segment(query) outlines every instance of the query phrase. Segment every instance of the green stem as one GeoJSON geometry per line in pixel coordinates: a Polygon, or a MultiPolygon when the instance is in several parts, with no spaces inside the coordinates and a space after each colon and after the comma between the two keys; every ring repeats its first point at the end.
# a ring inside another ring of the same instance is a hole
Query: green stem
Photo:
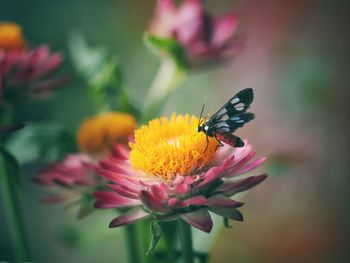
{"type": "Polygon", "coordinates": [[[180,242],[182,254],[183,263],[194,263],[193,258],[192,239],[191,226],[187,223],[184,221],[180,219],[179,221],[180,237],[180,242]]]}
{"type": "Polygon", "coordinates": [[[117,97],[117,101],[118,109],[119,111],[131,113],[137,120],[140,118],[140,109],[139,109],[133,105],[133,104],[130,100],[125,87],[120,85],[119,90],[118,89],[119,94],[117,97]]]}
{"type": "Polygon", "coordinates": [[[131,263],[140,263],[142,259],[141,250],[139,244],[139,240],[138,236],[137,227],[134,223],[125,227],[127,244],[128,258],[128,262],[131,263]]]}
{"type": "Polygon", "coordinates": [[[154,118],[155,116],[159,115],[160,111],[164,105],[166,100],[170,93],[183,83],[186,77],[186,72],[182,69],[180,69],[172,59],[169,58],[162,61],[160,67],[156,76],[152,83],[148,93],[145,99],[143,110],[143,116],[142,121],[146,122],[150,119],[154,118]]]}
{"type": "Polygon", "coordinates": [[[151,220],[147,219],[146,220],[142,220],[142,221],[137,223],[136,226],[138,230],[139,235],[142,236],[142,239],[138,240],[140,241],[139,246],[140,244],[140,248],[142,259],[142,263],[154,263],[156,262],[153,257],[153,254],[148,254],[147,256],[147,252],[149,248],[151,238],[150,227],[151,220]]]}
{"type": "Polygon", "coordinates": [[[11,180],[10,176],[15,176],[7,173],[5,160],[2,154],[0,156],[0,185],[1,197],[5,211],[5,215],[10,234],[12,240],[13,246],[14,251],[17,262],[21,262],[30,261],[29,253],[25,237],[25,229],[22,221],[22,217],[20,209],[20,205],[18,201],[17,190],[14,180],[11,180]]]}

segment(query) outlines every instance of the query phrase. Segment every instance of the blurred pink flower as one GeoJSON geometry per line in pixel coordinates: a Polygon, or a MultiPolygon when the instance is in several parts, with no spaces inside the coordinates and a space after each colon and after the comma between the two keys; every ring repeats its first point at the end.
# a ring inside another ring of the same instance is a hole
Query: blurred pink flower
{"type": "Polygon", "coordinates": [[[52,78],[51,74],[55,72],[60,66],[63,58],[61,53],[52,53],[47,45],[45,45],[31,50],[17,49],[10,50],[0,49],[0,99],[6,99],[6,97],[16,96],[20,93],[26,92],[30,94],[38,94],[48,92],[58,85],[62,84],[67,78],[52,78]],[[28,89],[23,90],[23,85],[27,85],[28,89]]]}
{"type": "Polygon", "coordinates": [[[173,220],[180,218],[195,227],[206,232],[210,232],[213,225],[209,211],[227,218],[242,221],[244,216],[236,209],[244,204],[229,198],[234,195],[252,188],[266,179],[267,175],[263,174],[236,180],[232,179],[254,169],[263,163],[267,158],[263,157],[252,161],[255,153],[247,142],[243,148],[233,148],[227,145],[217,151],[215,161],[199,172],[195,172],[188,176],[177,175],[169,180],[159,176],[147,174],[140,170],[135,170],[130,162],[129,155],[129,149],[121,145],[116,145],[113,154],[106,160],[100,162],[99,174],[113,183],[108,185],[112,191],[99,190],[94,193],[96,199],[95,208],[113,208],[130,207],[130,210],[110,222],[110,227],[116,227],[132,223],[152,216],[158,220],[173,220]]]}
{"type": "Polygon", "coordinates": [[[204,64],[208,62],[226,60],[234,56],[242,47],[242,42],[233,36],[236,30],[238,23],[238,18],[234,13],[230,12],[224,15],[214,18],[207,14],[203,9],[203,5],[201,0],[184,0],[178,8],[173,0],[158,0],[156,8],[155,16],[150,26],[150,32],[155,35],[162,38],[175,38],[185,50],[190,66],[196,66],[204,64]]]}
{"type": "Polygon", "coordinates": [[[33,180],[39,184],[50,188],[50,193],[42,200],[46,203],[52,204],[57,203],[66,203],[68,206],[80,203],[83,209],[79,213],[81,218],[82,213],[86,212],[86,207],[92,207],[91,202],[91,194],[105,181],[97,175],[97,171],[98,165],[89,156],[82,154],[70,154],[61,162],[56,163],[46,168],[37,176],[33,180]]]}
{"type": "Polygon", "coordinates": [[[58,184],[63,185],[69,187],[75,185],[90,185],[95,184],[91,174],[96,172],[97,165],[86,155],[82,154],[71,154],[66,157],[62,162],[54,164],[48,167],[44,170],[36,178],[35,176],[35,181],[41,184],[49,186],[53,186],[58,184]]]}

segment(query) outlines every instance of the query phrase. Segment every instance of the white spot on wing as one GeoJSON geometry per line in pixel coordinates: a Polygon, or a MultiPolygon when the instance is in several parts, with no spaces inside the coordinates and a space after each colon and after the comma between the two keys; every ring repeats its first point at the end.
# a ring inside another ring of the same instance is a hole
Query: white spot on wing
{"type": "Polygon", "coordinates": [[[235,108],[237,111],[242,111],[243,110],[245,106],[244,103],[240,103],[236,105],[235,108]]]}
{"type": "Polygon", "coordinates": [[[224,128],[219,128],[217,129],[223,132],[229,132],[230,130],[230,128],[228,127],[222,127],[224,128]]]}
{"type": "Polygon", "coordinates": [[[224,108],[218,113],[222,114],[226,114],[227,112],[226,108],[224,108]]]}
{"type": "Polygon", "coordinates": [[[223,124],[216,125],[216,128],[222,128],[229,127],[229,125],[225,123],[221,123],[223,124]]]}
{"type": "Polygon", "coordinates": [[[223,122],[221,123],[219,123],[215,125],[215,129],[219,130],[223,132],[229,132],[230,130],[230,128],[228,124],[223,122]]]}
{"type": "Polygon", "coordinates": [[[234,104],[239,102],[240,101],[239,98],[235,97],[237,98],[235,98],[231,100],[231,104],[234,104]]]}

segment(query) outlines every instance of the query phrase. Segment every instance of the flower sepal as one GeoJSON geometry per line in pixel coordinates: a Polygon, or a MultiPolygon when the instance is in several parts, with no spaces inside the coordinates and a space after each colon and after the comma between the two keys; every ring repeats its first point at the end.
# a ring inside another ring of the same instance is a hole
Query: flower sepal
{"type": "Polygon", "coordinates": [[[149,32],[146,32],[143,37],[144,42],[146,46],[150,49],[150,51],[162,60],[165,59],[169,59],[173,60],[179,69],[186,71],[188,68],[188,64],[184,48],[182,47],[176,39],[172,38],[159,37],[149,32]]]}
{"type": "Polygon", "coordinates": [[[150,246],[146,254],[148,255],[153,251],[162,235],[162,229],[157,220],[153,220],[150,225],[150,229],[152,237],[151,241],[150,246]]]}

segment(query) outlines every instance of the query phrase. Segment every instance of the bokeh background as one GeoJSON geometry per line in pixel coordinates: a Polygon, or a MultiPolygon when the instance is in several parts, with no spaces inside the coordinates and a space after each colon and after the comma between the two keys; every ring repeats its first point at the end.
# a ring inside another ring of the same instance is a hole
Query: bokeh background
{"type": "MultiPolygon", "coordinates": [[[[256,95],[252,110],[257,115],[256,119],[237,133],[248,138],[259,154],[269,155],[269,160],[263,169],[270,174],[270,179],[243,197],[247,205],[242,208],[245,218],[245,223],[234,223],[232,229],[222,229],[211,249],[210,263],[243,262],[350,262],[350,232],[349,191],[350,181],[348,156],[349,140],[349,71],[349,6],[346,1],[244,0],[206,0],[205,5],[211,13],[218,14],[233,9],[240,17],[239,34],[245,37],[246,49],[229,64],[212,70],[193,73],[183,87],[175,92],[166,105],[164,115],[168,115],[172,112],[197,114],[205,96],[208,111],[213,111],[239,90],[248,87],[253,87],[256,95]]],[[[68,35],[81,32],[91,45],[102,45],[118,57],[129,92],[136,102],[141,103],[158,67],[158,60],[147,51],[142,42],[142,35],[147,28],[152,17],[155,1],[89,0],[81,1],[62,0],[58,1],[36,0],[0,0],[0,20],[18,22],[22,27],[27,40],[33,45],[49,43],[54,51],[64,51],[65,57],[63,72],[75,74],[68,51],[68,35]]],[[[74,211],[66,210],[59,206],[46,206],[38,202],[44,191],[31,183],[31,179],[41,166],[37,164],[22,167],[24,191],[22,203],[26,226],[34,262],[124,262],[125,255],[122,229],[107,229],[107,224],[114,215],[110,212],[100,212],[80,221],[76,220],[74,211]]],[[[71,132],[75,131],[83,119],[93,113],[84,82],[75,76],[70,83],[49,99],[40,101],[27,101],[17,106],[17,118],[27,122],[58,123],[71,132]]],[[[2,210],[0,210],[0,260],[9,260],[13,258],[2,210]]]]}

